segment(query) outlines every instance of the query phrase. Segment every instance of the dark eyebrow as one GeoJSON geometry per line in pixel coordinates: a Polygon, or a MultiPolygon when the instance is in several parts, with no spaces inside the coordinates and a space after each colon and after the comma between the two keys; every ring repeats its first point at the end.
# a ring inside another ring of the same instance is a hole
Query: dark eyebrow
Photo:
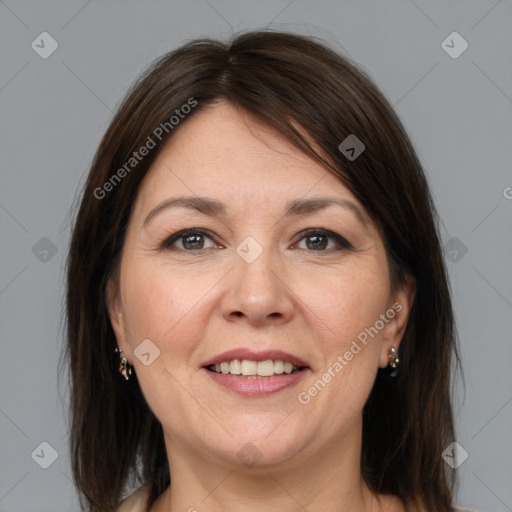
{"type": "Polygon", "coordinates": [[[369,221],[367,217],[356,204],[346,200],[336,198],[322,197],[323,198],[301,199],[293,200],[288,205],[284,216],[301,215],[315,212],[334,204],[338,205],[354,213],[358,219],[364,226],[368,227],[369,221]]]}
{"type": "MultiPolygon", "coordinates": [[[[164,201],[151,210],[144,221],[143,225],[146,225],[151,219],[161,211],[173,207],[184,207],[196,210],[206,215],[221,217],[226,215],[226,208],[224,204],[214,199],[205,197],[174,197],[164,201]]],[[[298,199],[291,201],[287,206],[285,212],[285,216],[294,216],[303,215],[315,212],[335,204],[340,206],[354,213],[364,226],[368,226],[368,219],[356,205],[352,202],[336,198],[322,197],[323,198],[298,199]]]]}
{"type": "Polygon", "coordinates": [[[150,220],[150,219],[163,210],[172,207],[184,207],[196,210],[206,215],[215,216],[226,216],[226,210],[224,204],[216,200],[204,197],[177,197],[165,200],[150,211],[145,220],[143,225],[146,225],[150,220]]]}

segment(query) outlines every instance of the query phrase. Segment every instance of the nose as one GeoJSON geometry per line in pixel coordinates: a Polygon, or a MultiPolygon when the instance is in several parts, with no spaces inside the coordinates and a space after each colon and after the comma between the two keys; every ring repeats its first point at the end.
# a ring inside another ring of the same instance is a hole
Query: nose
{"type": "Polygon", "coordinates": [[[279,325],[289,322],[295,311],[294,295],[291,289],[290,284],[286,282],[286,275],[283,268],[276,260],[272,261],[271,254],[266,250],[254,261],[249,263],[235,253],[234,258],[234,269],[228,274],[229,278],[225,285],[227,290],[222,299],[221,310],[223,316],[227,321],[245,323],[254,326],[279,325]]]}

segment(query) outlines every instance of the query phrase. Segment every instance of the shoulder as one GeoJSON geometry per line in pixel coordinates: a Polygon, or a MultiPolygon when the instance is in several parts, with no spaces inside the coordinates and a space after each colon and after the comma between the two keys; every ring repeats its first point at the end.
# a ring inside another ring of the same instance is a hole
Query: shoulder
{"type": "Polygon", "coordinates": [[[117,509],[116,512],[147,512],[147,502],[149,495],[149,486],[143,486],[138,489],[123,501],[117,509]]]}

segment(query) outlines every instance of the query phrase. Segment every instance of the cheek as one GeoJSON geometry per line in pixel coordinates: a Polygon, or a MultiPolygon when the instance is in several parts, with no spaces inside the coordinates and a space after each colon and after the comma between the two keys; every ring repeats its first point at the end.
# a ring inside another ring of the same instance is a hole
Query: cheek
{"type": "Polygon", "coordinates": [[[132,351],[142,339],[150,338],[160,349],[163,356],[169,355],[170,363],[189,357],[208,318],[208,314],[203,310],[207,293],[218,279],[200,272],[184,274],[161,264],[152,264],[146,261],[136,262],[128,266],[123,285],[123,303],[132,351]]]}
{"type": "Polygon", "coordinates": [[[304,300],[316,316],[324,321],[337,342],[338,348],[342,349],[346,342],[356,339],[359,334],[375,324],[379,317],[386,309],[389,293],[389,283],[385,272],[377,268],[347,268],[337,274],[331,273],[328,279],[317,280],[309,278],[303,282],[304,300]]]}
{"type": "MultiPolygon", "coordinates": [[[[189,410],[193,405],[190,395],[182,390],[189,387],[189,376],[197,369],[190,367],[193,356],[208,320],[204,299],[205,294],[212,285],[211,280],[203,275],[183,275],[160,264],[152,265],[147,262],[140,262],[137,266],[133,263],[127,266],[123,284],[123,304],[125,320],[128,328],[128,339],[133,355],[131,359],[143,393],[151,409],[161,421],[166,421],[169,408],[176,410],[189,410]],[[137,348],[144,339],[149,339],[158,347],[159,355],[149,366],[145,366],[137,357],[137,348]]],[[[187,428],[184,414],[183,418],[173,418],[173,428],[187,428]]]]}
{"type": "Polygon", "coordinates": [[[177,292],[173,287],[167,286],[165,280],[148,279],[148,275],[140,272],[134,272],[125,280],[123,290],[124,298],[123,302],[125,321],[128,326],[132,344],[140,338],[149,338],[158,342],[162,337],[166,330],[172,329],[174,319],[180,312],[183,303],[178,300],[177,292]]]}
{"type": "Polygon", "coordinates": [[[154,337],[161,336],[156,328],[159,324],[155,324],[152,320],[163,320],[174,311],[179,304],[177,297],[177,289],[160,273],[155,272],[150,263],[137,258],[127,261],[124,269],[122,284],[123,306],[129,313],[131,323],[140,326],[152,326],[154,337]]]}
{"type": "Polygon", "coordinates": [[[315,313],[321,316],[334,334],[323,340],[322,349],[326,366],[320,377],[323,382],[329,381],[323,389],[321,382],[317,387],[323,391],[317,391],[318,401],[315,406],[329,410],[333,426],[338,424],[340,411],[343,410],[344,421],[351,417],[355,421],[363,407],[372,388],[377,373],[381,347],[379,340],[383,330],[374,330],[381,314],[385,313],[389,294],[389,283],[385,270],[378,266],[347,270],[343,275],[329,281],[320,294],[316,289],[315,313]]]}
{"type": "Polygon", "coordinates": [[[354,274],[332,282],[320,292],[312,293],[308,305],[316,317],[320,318],[328,328],[323,330],[325,335],[317,337],[319,351],[322,355],[323,367],[318,369],[314,378],[307,386],[302,386],[297,392],[302,392],[300,404],[307,403],[302,410],[304,424],[313,427],[316,423],[315,417],[324,417],[326,436],[336,439],[341,431],[358,422],[362,411],[373,386],[378,369],[382,345],[379,340],[383,332],[371,330],[386,309],[389,290],[386,280],[368,279],[354,274]]]}

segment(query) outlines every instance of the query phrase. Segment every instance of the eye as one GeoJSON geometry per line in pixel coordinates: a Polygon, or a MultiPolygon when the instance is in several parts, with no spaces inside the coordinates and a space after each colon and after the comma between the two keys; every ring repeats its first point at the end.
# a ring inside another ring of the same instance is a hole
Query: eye
{"type": "Polygon", "coordinates": [[[212,238],[206,230],[196,228],[190,229],[182,230],[168,237],[159,247],[163,250],[172,250],[172,249],[190,252],[198,251],[211,248],[217,246],[213,242],[212,238]],[[206,239],[213,243],[209,246],[205,246],[205,242],[206,239]]]}
{"type": "Polygon", "coordinates": [[[299,234],[302,236],[296,246],[301,249],[311,250],[318,252],[330,252],[334,250],[353,249],[352,245],[344,238],[338,234],[328,230],[320,229],[310,229],[299,234]],[[305,242],[305,247],[300,247],[300,243],[305,242]]]}
{"type": "MultiPolygon", "coordinates": [[[[193,228],[179,231],[164,240],[159,247],[163,250],[175,250],[189,252],[200,252],[198,251],[219,247],[214,241],[209,232],[200,228],[193,228]],[[206,245],[209,239],[211,245],[206,245]]],[[[302,237],[294,244],[293,248],[305,249],[316,252],[328,252],[346,249],[353,249],[353,247],[345,238],[334,232],[322,229],[312,229],[301,232],[298,236],[302,237]],[[305,247],[300,245],[305,243],[305,247]]]]}

